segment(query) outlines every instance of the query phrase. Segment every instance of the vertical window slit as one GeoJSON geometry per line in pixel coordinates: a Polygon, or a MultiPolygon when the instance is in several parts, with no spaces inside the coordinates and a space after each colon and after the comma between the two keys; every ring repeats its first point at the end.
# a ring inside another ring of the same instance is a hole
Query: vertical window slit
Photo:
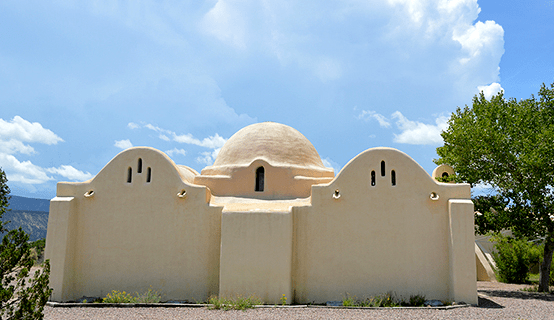
{"type": "Polygon", "coordinates": [[[142,159],[140,158],[139,157],[138,162],[137,173],[142,173],[142,159]]]}
{"type": "Polygon", "coordinates": [[[395,170],[392,170],[391,173],[391,182],[392,186],[395,186],[396,184],[396,177],[395,170]]]}
{"type": "Polygon", "coordinates": [[[385,175],[385,161],[381,161],[381,176],[384,177],[385,175]]]}
{"type": "Polygon", "coordinates": [[[148,167],[147,170],[147,175],[146,182],[149,183],[151,182],[151,167],[148,167]]]}
{"type": "Polygon", "coordinates": [[[131,183],[132,181],[132,168],[130,167],[128,168],[127,183],[131,183]]]}
{"type": "Polygon", "coordinates": [[[371,171],[371,186],[375,186],[375,171],[371,171]]]}
{"type": "Polygon", "coordinates": [[[265,171],[263,166],[260,167],[256,169],[256,178],[255,191],[258,192],[263,192],[264,190],[264,179],[265,171]]]}

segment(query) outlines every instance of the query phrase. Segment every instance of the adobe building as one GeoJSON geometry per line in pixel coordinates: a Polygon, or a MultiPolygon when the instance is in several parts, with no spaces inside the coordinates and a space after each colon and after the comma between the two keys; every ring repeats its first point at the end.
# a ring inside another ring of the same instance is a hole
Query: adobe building
{"type": "MultiPolygon", "coordinates": [[[[284,293],[288,303],[322,303],[340,300],[347,295],[362,298],[390,292],[407,299],[411,294],[424,294],[426,298],[477,304],[473,210],[469,185],[439,183],[406,154],[392,148],[371,148],[357,155],[335,176],[333,170],[325,167],[313,145],[297,130],[282,124],[267,122],[247,126],[231,137],[222,148],[213,165],[205,168],[199,173],[188,167],[176,164],[164,153],[152,148],[140,147],[127,149],[116,156],[91,180],[80,183],[59,182],[56,195],[51,201],[45,256],[51,261],[50,285],[53,289],[52,301],[69,301],[85,296],[104,296],[113,290],[142,292],[151,287],[161,292],[165,300],[205,301],[211,294],[228,297],[256,295],[268,304],[277,304],[284,293]]],[[[451,169],[442,166],[432,175],[439,176],[451,169]]]]}

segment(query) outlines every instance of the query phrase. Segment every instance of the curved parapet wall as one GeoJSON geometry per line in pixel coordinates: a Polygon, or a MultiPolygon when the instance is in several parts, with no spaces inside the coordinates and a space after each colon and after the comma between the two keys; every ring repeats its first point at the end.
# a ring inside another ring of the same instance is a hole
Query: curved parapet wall
{"type": "Polygon", "coordinates": [[[52,299],[56,301],[69,301],[83,296],[102,297],[112,290],[132,292],[141,292],[150,287],[164,293],[166,299],[205,299],[211,294],[218,294],[220,220],[221,208],[209,206],[210,193],[206,187],[191,184],[196,172],[186,167],[178,167],[163,153],[155,149],[142,147],[125,150],[112,159],[92,180],[80,183],[59,182],[57,196],[51,202],[46,248],[46,257],[52,260],[51,286],[54,290],[52,299]]]}
{"type": "Polygon", "coordinates": [[[466,184],[452,184],[440,183],[431,178],[412,158],[397,150],[389,148],[375,148],[363,152],[350,161],[331,183],[312,186],[312,206],[294,207],[294,230],[296,245],[293,266],[293,286],[296,291],[296,301],[300,303],[313,302],[317,303],[339,299],[345,292],[353,296],[361,297],[382,294],[390,291],[407,298],[412,294],[423,294],[430,299],[448,299],[470,303],[477,303],[473,234],[473,206],[470,200],[470,187],[466,184]]]}
{"type": "Polygon", "coordinates": [[[295,129],[283,124],[271,122],[252,124],[240,130],[231,137],[222,148],[213,165],[205,168],[201,171],[201,175],[195,176],[194,183],[209,187],[213,195],[220,196],[235,196],[271,200],[306,198],[310,196],[312,185],[330,182],[334,177],[334,170],[324,166],[320,157],[315,148],[308,139],[295,129]]]}

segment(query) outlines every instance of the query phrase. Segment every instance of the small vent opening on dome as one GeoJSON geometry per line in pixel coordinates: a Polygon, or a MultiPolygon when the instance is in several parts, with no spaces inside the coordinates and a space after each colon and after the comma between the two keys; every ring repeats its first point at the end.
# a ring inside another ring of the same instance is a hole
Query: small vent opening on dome
{"type": "Polygon", "coordinates": [[[256,172],[255,191],[258,192],[263,192],[264,190],[264,180],[265,170],[263,166],[257,168],[256,172]]]}

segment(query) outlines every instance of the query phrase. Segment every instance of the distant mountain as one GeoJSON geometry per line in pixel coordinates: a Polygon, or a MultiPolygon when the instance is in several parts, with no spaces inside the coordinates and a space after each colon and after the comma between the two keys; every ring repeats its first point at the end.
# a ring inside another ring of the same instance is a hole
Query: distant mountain
{"type": "Polygon", "coordinates": [[[15,210],[38,211],[49,212],[50,200],[46,199],[26,198],[27,197],[16,196],[12,195],[9,201],[9,209],[15,210]]]}
{"type": "Polygon", "coordinates": [[[48,221],[50,200],[29,198],[17,196],[11,196],[8,208],[10,211],[5,212],[1,220],[4,221],[11,221],[6,226],[7,230],[15,229],[20,227],[29,234],[31,242],[39,239],[46,238],[46,233],[48,221]]]}
{"type": "Polygon", "coordinates": [[[35,241],[46,237],[48,220],[49,213],[42,211],[33,211],[11,210],[12,211],[5,212],[1,220],[4,221],[11,221],[5,226],[9,230],[16,229],[20,227],[28,234],[31,241],[35,241]]]}

